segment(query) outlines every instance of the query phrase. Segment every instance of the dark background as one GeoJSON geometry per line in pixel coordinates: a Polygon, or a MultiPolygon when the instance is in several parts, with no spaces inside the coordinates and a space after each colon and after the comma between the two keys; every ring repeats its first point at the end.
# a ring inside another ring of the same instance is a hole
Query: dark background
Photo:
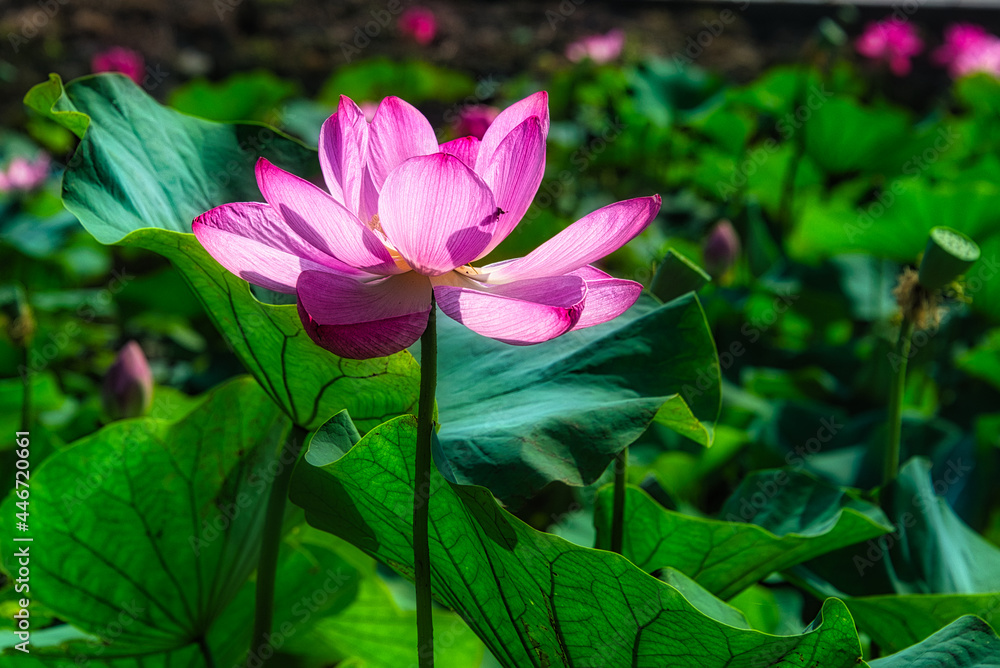
{"type": "MultiPolygon", "coordinates": [[[[695,59],[697,64],[737,82],[749,81],[768,66],[807,59],[823,18],[833,19],[852,40],[867,22],[884,18],[895,10],[915,23],[931,50],[939,43],[945,24],[971,20],[994,32],[1000,31],[1000,12],[979,8],[941,8],[912,0],[884,6],[802,5],[787,3],[700,3],[564,1],[458,2],[391,0],[322,2],[315,0],[0,0],[0,125],[17,126],[25,119],[21,99],[29,88],[56,71],[66,80],[89,73],[91,56],[111,46],[125,46],[141,52],[162,81],[149,92],[163,100],[172,88],[199,75],[215,80],[239,71],[263,68],[300,83],[304,94],[313,96],[332,71],[346,63],[343,44],[352,46],[360,28],[377,18],[391,18],[357,57],[414,57],[466,71],[480,78],[555,67],[568,43],[585,35],[621,26],[627,33],[626,51],[670,56],[682,52],[700,32],[718,25],[724,9],[732,13],[728,25],[695,59]],[[418,47],[398,34],[392,3],[401,8],[418,4],[432,9],[438,20],[438,35],[430,46],[418,47]]],[[[886,77],[884,93],[919,110],[947,86],[946,74],[921,57],[905,83],[886,77]]]]}

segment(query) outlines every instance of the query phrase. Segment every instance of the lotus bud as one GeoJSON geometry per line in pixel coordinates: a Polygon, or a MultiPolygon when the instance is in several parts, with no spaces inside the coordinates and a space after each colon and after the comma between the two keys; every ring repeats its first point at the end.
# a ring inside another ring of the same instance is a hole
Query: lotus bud
{"type": "Polygon", "coordinates": [[[102,396],[105,411],[112,420],[117,420],[142,416],[149,412],[152,403],[153,391],[153,380],[150,368],[141,347],[134,341],[130,341],[120,350],[116,359],[105,375],[102,396]]]}
{"type": "Polygon", "coordinates": [[[703,243],[703,255],[705,267],[709,274],[715,277],[725,274],[736,261],[740,253],[741,246],[738,234],[730,221],[724,219],[717,222],[703,243]]]}

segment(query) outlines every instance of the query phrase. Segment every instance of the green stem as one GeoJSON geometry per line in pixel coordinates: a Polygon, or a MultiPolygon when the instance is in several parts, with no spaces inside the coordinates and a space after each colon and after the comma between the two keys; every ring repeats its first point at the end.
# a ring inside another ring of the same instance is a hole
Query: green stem
{"type": "Polygon", "coordinates": [[[627,447],[616,455],[614,462],[614,479],[611,537],[611,551],[622,555],[625,507],[625,497],[627,481],[628,449],[627,447]]]}
{"type": "Polygon", "coordinates": [[[434,429],[433,415],[434,411],[437,369],[436,306],[433,297],[427,327],[421,338],[421,377],[418,410],[418,418],[413,515],[413,537],[417,616],[418,664],[420,668],[432,668],[434,664],[430,557],[429,542],[429,507],[431,492],[432,440],[434,429]]]}
{"type": "MultiPolygon", "coordinates": [[[[778,220],[785,230],[791,229],[792,221],[792,211],[795,192],[795,182],[800,163],[804,157],[806,148],[805,137],[805,123],[795,126],[796,131],[793,137],[793,146],[794,150],[783,181],[779,203],[778,220]]],[[[795,97],[796,112],[805,105],[807,96],[808,70],[804,70],[798,81],[795,97]]]]}
{"type": "Polygon", "coordinates": [[[32,409],[31,405],[32,395],[32,377],[33,373],[30,369],[29,363],[30,343],[25,341],[22,347],[23,372],[21,373],[23,386],[21,418],[21,430],[25,432],[30,432],[31,426],[31,413],[32,409]]]}
{"type": "MultiPolygon", "coordinates": [[[[255,666],[261,668],[269,663],[260,650],[268,645],[272,628],[275,585],[278,555],[280,548],[287,496],[294,464],[309,432],[295,424],[286,446],[286,455],[280,459],[282,463],[287,462],[279,471],[273,482],[268,498],[262,536],[262,542],[257,572],[254,627],[247,665],[256,657],[255,666]]],[[[273,652],[268,652],[268,657],[273,656],[273,652]]]]}
{"type": "Polygon", "coordinates": [[[897,356],[892,383],[890,390],[888,417],[888,436],[884,461],[883,486],[893,481],[897,477],[900,461],[900,452],[902,417],[902,408],[904,396],[907,365],[911,350],[911,339],[914,327],[911,320],[904,318],[900,331],[896,352],[897,356]]]}

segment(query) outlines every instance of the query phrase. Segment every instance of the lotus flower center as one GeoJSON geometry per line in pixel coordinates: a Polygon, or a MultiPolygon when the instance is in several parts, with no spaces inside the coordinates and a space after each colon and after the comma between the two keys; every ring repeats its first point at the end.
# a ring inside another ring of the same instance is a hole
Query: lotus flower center
{"type": "Polygon", "coordinates": [[[378,214],[374,214],[367,224],[367,227],[373,231],[389,252],[391,257],[398,268],[404,271],[412,271],[412,267],[408,263],[393,245],[388,240],[380,223],[378,214]]]}

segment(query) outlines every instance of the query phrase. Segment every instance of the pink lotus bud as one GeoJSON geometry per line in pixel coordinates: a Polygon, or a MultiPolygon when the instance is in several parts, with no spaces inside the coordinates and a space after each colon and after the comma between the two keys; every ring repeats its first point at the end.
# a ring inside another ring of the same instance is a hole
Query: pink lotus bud
{"type": "Polygon", "coordinates": [[[876,23],[869,23],[855,44],[858,53],[868,58],[887,62],[892,72],[899,77],[908,74],[911,68],[910,58],[920,53],[923,48],[923,43],[910,23],[890,18],[876,23]]]}
{"type": "Polygon", "coordinates": [[[35,159],[29,160],[20,156],[14,158],[5,169],[0,170],[0,192],[28,192],[43,184],[47,178],[50,164],[50,159],[47,153],[41,152],[35,159]]]}
{"type": "Polygon", "coordinates": [[[490,125],[500,112],[497,108],[485,105],[471,105],[462,109],[454,125],[454,131],[458,137],[473,136],[480,140],[490,125]]]}
{"type": "Polygon", "coordinates": [[[114,47],[93,56],[91,63],[94,73],[109,72],[118,72],[124,74],[137,83],[141,85],[145,75],[145,65],[143,55],[133,50],[122,47],[114,47]]]}
{"type": "Polygon", "coordinates": [[[426,46],[432,42],[437,32],[437,22],[434,14],[431,10],[424,7],[414,6],[403,12],[398,21],[398,27],[403,34],[412,38],[422,46],[426,46]]]}
{"type": "Polygon", "coordinates": [[[143,416],[150,410],[153,396],[153,380],[151,371],[146,358],[140,346],[134,341],[129,341],[119,352],[117,357],[105,376],[102,391],[104,410],[112,420],[117,420],[143,416]]]}
{"type": "Polygon", "coordinates": [[[705,240],[703,246],[703,256],[706,270],[714,277],[723,275],[736,261],[740,253],[741,246],[739,237],[733,225],[727,220],[723,219],[716,223],[705,240]]]}
{"type": "Polygon", "coordinates": [[[623,49],[625,38],[624,32],[619,29],[613,29],[603,35],[591,35],[569,44],[566,49],[565,55],[571,62],[578,62],[588,58],[598,64],[608,63],[618,58],[623,49]]]}

